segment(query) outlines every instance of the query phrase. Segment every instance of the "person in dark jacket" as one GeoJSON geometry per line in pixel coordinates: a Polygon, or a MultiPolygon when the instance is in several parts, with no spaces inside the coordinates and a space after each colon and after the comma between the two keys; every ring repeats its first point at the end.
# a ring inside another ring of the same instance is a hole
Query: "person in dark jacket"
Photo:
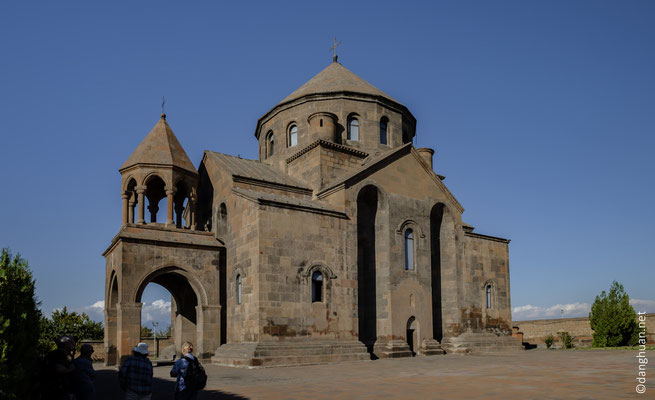
{"type": "Polygon", "coordinates": [[[75,368],[73,378],[76,400],[96,400],[96,395],[93,381],[96,375],[95,371],[92,365],[92,361],[91,356],[94,352],[92,344],[84,343],[80,349],[80,356],[73,361],[75,368]]]}
{"type": "Polygon", "coordinates": [[[49,352],[45,358],[45,373],[42,390],[43,395],[47,395],[49,399],[64,400],[69,400],[73,397],[72,376],[75,368],[71,361],[74,348],[74,343],[72,337],[65,335],[61,335],[56,341],[57,349],[49,352]]]}
{"type": "Polygon", "coordinates": [[[176,377],[175,395],[174,400],[193,400],[197,399],[197,391],[189,387],[185,381],[187,374],[189,363],[193,361],[195,358],[192,353],[193,351],[193,345],[189,342],[185,342],[182,347],[182,357],[176,361],[170,373],[170,377],[176,377]]]}

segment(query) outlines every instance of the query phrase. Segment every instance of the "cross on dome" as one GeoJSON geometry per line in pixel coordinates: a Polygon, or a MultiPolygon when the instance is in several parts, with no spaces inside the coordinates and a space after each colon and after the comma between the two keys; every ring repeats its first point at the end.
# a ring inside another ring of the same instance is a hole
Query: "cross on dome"
{"type": "Polygon", "coordinates": [[[335,62],[336,63],[338,58],[337,51],[337,46],[341,44],[341,41],[336,42],[338,41],[337,40],[335,36],[333,40],[333,44],[330,48],[331,51],[333,51],[333,62],[335,62]]]}

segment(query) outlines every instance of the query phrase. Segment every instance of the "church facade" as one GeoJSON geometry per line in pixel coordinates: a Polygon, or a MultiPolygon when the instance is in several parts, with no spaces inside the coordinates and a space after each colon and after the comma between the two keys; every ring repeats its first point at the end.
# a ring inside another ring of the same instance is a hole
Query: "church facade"
{"type": "Polygon", "coordinates": [[[463,208],[443,183],[444,177],[435,172],[432,149],[413,147],[417,121],[408,108],[343,67],[337,60],[261,117],[255,131],[260,159],[254,161],[206,150],[197,171],[163,116],[121,168],[122,226],[106,253],[105,340],[109,365],[120,361],[139,340],[142,292],[150,281],[161,285],[172,293],[172,330],[178,352],[183,341],[193,341],[200,356],[220,364],[242,366],[282,365],[461,352],[520,349],[522,345],[511,336],[508,240],[480,234],[462,220],[463,208]]]}

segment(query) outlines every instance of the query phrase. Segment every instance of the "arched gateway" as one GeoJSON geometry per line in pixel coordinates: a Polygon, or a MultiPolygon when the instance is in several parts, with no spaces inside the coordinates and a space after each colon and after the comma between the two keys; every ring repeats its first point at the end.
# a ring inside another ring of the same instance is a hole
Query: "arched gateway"
{"type": "Polygon", "coordinates": [[[106,257],[105,330],[106,364],[113,365],[121,361],[140,340],[142,294],[148,283],[156,283],[167,289],[172,295],[173,312],[172,329],[176,351],[180,352],[182,343],[188,340],[194,343],[197,354],[204,358],[210,357],[221,342],[221,305],[219,292],[221,268],[225,269],[222,243],[211,233],[196,230],[195,202],[198,174],[162,115],[160,120],[119,171],[123,179],[123,215],[122,228],[103,255],[106,257]],[[158,219],[160,202],[166,199],[165,217],[158,219]],[[146,219],[146,210],[151,213],[146,219]]]}

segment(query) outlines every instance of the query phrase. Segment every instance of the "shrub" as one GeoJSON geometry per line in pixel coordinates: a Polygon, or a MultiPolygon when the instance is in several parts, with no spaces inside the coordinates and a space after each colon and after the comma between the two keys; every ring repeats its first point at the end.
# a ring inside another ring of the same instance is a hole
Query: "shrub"
{"type": "Polygon", "coordinates": [[[552,334],[549,334],[545,339],[545,343],[548,349],[550,349],[554,342],[554,338],[552,334]]]}
{"type": "Polygon", "coordinates": [[[559,336],[562,342],[562,348],[569,349],[573,347],[572,340],[572,338],[568,332],[559,332],[559,336]]]}

